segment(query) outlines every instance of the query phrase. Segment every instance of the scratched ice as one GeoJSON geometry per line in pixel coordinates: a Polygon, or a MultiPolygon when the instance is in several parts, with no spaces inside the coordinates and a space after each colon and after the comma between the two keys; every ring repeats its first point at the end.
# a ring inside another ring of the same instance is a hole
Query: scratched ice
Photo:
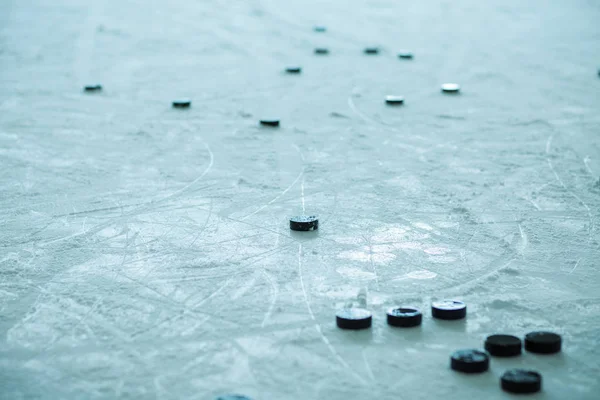
{"type": "Polygon", "coordinates": [[[600,153],[598,7],[595,1],[363,1],[120,1],[0,1],[0,399],[212,399],[222,393],[242,393],[257,399],[504,399],[497,381],[506,368],[534,368],[544,374],[544,399],[597,399],[600,366],[600,282],[599,267],[600,153]],[[486,335],[496,333],[522,335],[533,330],[552,330],[564,335],[564,353],[549,358],[527,355],[516,361],[492,360],[490,373],[467,380],[449,370],[449,355],[457,349],[480,348],[486,335]],[[370,332],[342,332],[335,327],[335,311],[348,305],[368,307],[374,317],[370,332]],[[430,319],[430,302],[453,297],[468,303],[469,317],[456,325],[430,319]],[[403,304],[421,307],[425,314],[421,329],[391,329],[385,323],[385,310],[403,304]],[[289,232],[290,215],[319,215],[318,232],[289,232]],[[266,114],[282,120],[278,130],[261,129],[257,121],[266,114]],[[460,83],[461,95],[444,96],[439,89],[444,82],[460,83]],[[383,100],[390,92],[405,96],[404,107],[388,107],[383,100]],[[194,105],[187,110],[172,110],[171,100],[189,97],[194,105]],[[292,76],[283,72],[287,65],[301,65],[303,74],[292,76]],[[395,55],[405,47],[414,53],[414,60],[401,60],[395,55]],[[366,45],[380,48],[378,57],[364,57],[366,45]],[[328,58],[313,55],[316,46],[331,49],[328,58]],[[99,83],[103,91],[83,92],[84,85],[99,83]]]}

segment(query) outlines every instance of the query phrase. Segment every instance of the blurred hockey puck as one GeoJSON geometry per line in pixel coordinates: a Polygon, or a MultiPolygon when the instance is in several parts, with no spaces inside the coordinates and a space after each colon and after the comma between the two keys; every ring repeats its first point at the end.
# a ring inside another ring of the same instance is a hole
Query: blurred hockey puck
{"type": "Polygon", "coordinates": [[[302,70],[301,67],[295,66],[291,67],[287,67],[285,71],[290,74],[297,74],[301,73],[302,70]]]}
{"type": "Polygon", "coordinates": [[[342,329],[354,330],[358,330],[370,328],[372,324],[372,314],[367,310],[360,308],[344,308],[336,313],[336,322],[338,327],[342,329]]]}
{"type": "Polygon", "coordinates": [[[175,108],[189,108],[191,105],[191,100],[187,99],[179,99],[172,102],[172,107],[175,108]]]}
{"type": "Polygon", "coordinates": [[[453,370],[465,373],[481,373],[487,371],[489,367],[489,357],[485,352],[474,349],[467,349],[465,350],[460,350],[453,353],[451,357],[451,367],[453,370]]]}
{"type": "Polygon", "coordinates": [[[88,85],[84,86],[84,91],[87,92],[97,92],[102,90],[102,86],[98,84],[94,85],[88,85]]]}
{"type": "Polygon", "coordinates": [[[500,357],[510,357],[520,355],[522,351],[522,343],[521,339],[515,336],[509,335],[499,334],[495,334],[487,337],[485,341],[484,348],[490,355],[500,357]]]}
{"type": "Polygon", "coordinates": [[[413,53],[412,53],[408,51],[400,51],[398,54],[398,58],[403,59],[413,59],[414,56],[413,53]]]}
{"type": "Polygon", "coordinates": [[[437,301],[432,303],[432,315],[434,318],[446,320],[455,320],[462,319],[466,317],[466,305],[464,302],[455,300],[445,300],[441,301],[437,301]]]}
{"type": "Polygon", "coordinates": [[[368,47],[364,49],[364,53],[370,55],[374,55],[379,53],[379,48],[377,47],[368,47]]]}
{"type": "Polygon", "coordinates": [[[315,32],[319,32],[321,33],[326,32],[327,28],[324,26],[314,26],[313,29],[315,32]]]}
{"type": "Polygon", "coordinates": [[[387,95],[385,99],[386,104],[391,105],[400,105],[404,104],[404,98],[403,96],[391,95],[387,95]]]}
{"type": "Polygon", "coordinates": [[[280,121],[277,119],[262,119],[258,122],[263,126],[274,127],[279,127],[280,125],[280,121]]]}
{"type": "Polygon", "coordinates": [[[315,54],[321,55],[325,55],[329,54],[329,50],[326,48],[315,48],[314,51],[315,54]]]}
{"type": "Polygon", "coordinates": [[[422,314],[417,308],[411,307],[394,307],[387,310],[387,323],[392,326],[399,327],[415,327],[421,325],[422,321],[422,314]]]}
{"type": "Polygon", "coordinates": [[[560,335],[551,332],[537,331],[529,333],[525,336],[525,350],[535,353],[542,354],[553,354],[561,351],[562,343],[562,339],[560,335]]]}
{"type": "Polygon", "coordinates": [[[290,219],[290,229],[296,231],[313,231],[318,229],[319,222],[317,216],[295,216],[290,219]]]}
{"type": "Polygon", "coordinates": [[[535,371],[519,369],[513,369],[505,371],[501,378],[501,388],[505,391],[512,393],[519,394],[535,393],[540,391],[542,386],[542,375],[535,371]]]}
{"type": "Polygon", "coordinates": [[[460,87],[458,84],[454,83],[444,83],[441,87],[442,92],[447,93],[455,93],[453,94],[459,93],[460,89],[460,87]]]}
{"type": "Polygon", "coordinates": [[[252,400],[251,398],[243,395],[235,394],[230,394],[226,395],[222,395],[216,398],[215,400],[252,400]]]}

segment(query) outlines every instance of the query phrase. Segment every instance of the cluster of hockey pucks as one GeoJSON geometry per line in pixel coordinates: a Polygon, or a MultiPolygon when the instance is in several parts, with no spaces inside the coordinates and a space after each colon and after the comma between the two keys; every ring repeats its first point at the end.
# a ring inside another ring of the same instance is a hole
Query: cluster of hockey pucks
{"type": "MultiPolygon", "coordinates": [[[[441,92],[448,94],[460,94],[460,86],[455,83],[445,83],[441,85],[441,92]]],[[[389,95],[385,97],[385,104],[392,106],[400,106],[404,104],[404,97],[400,95],[389,95]]],[[[192,99],[178,99],[172,102],[172,107],[179,109],[187,109],[191,107],[192,99]]],[[[272,118],[259,120],[260,125],[266,127],[280,127],[280,119],[273,119],[272,118]]],[[[404,49],[397,54],[398,58],[402,60],[413,60],[413,53],[404,49]]],[[[302,67],[298,66],[290,66],[285,69],[285,73],[294,75],[302,73],[302,67]]],[[[330,54],[330,49],[323,47],[318,47],[314,49],[314,54],[320,56],[325,56],[330,54]]],[[[84,92],[98,92],[102,91],[102,86],[98,84],[90,85],[84,87],[84,92]]],[[[363,52],[367,55],[377,55],[381,52],[379,47],[366,47],[363,52]]],[[[325,26],[316,26],[313,31],[323,33],[327,30],[325,26]]]]}
{"type": "MultiPolygon", "coordinates": [[[[521,355],[523,346],[520,338],[515,336],[502,334],[496,334],[487,337],[484,346],[485,351],[477,349],[465,349],[454,352],[450,358],[450,366],[452,370],[468,374],[476,374],[488,371],[490,363],[490,356],[499,357],[515,357],[521,355]]],[[[517,394],[527,394],[539,392],[542,388],[542,377],[540,373],[535,371],[522,369],[509,369],[502,376],[500,380],[500,387],[507,392],[517,394]]],[[[537,331],[528,333],[524,338],[525,348],[528,352],[540,354],[554,354],[561,351],[562,339],[560,335],[550,332],[537,331]]],[[[336,314],[336,321],[338,328],[346,330],[360,330],[372,328],[372,313],[364,308],[349,307],[339,310],[336,314]]],[[[423,316],[422,312],[417,308],[409,306],[391,307],[387,312],[387,322],[391,327],[406,328],[413,328],[421,325],[423,316]]],[[[464,302],[455,300],[434,301],[431,307],[431,314],[433,318],[443,320],[460,320],[467,317],[467,307],[464,302]]],[[[313,231],[318,229],[318,218],[314,216],[298,216],[290,218],[290,229],[296,231],[313,231]]],[[[220,400],[227,400],[226,396],[220,400]]]]}
{"type": "MultiPolygon", "coordinates": [[[[475,349],[465,349],[454,352],[450,358],[450,369],[467,374],[476,374],[488,371],[490,363],[490,356],[499,357],[516,357],[521,355],[523,346],[520,338],[512,335],[496,334],[487,337],[483,350],[475,349]]],[[[503,390],[511,393],[520,394],[536,393],[542,390],[542,377],[539,372],[522,369],[509,369],[501,376],[500,385],[503,390]]],[[[530,332],[524,337],[525,350],[536,354],[554,354],[561,351],[562,339],[556,332],[530,332]]],[[[336,321],[338,328],[346,330],[359,330],[372,328],[372,313],[364,308],[343,308],[336,313],[336,321]]],[[[423,316],[421,311],[414,307],[403,306],[390,308],[387,312],[387,322],[391,327],[406,328],[413,328],[421,325],[423,316]]],[[[467,308],[465,302],[453,300],[434,301],[431,307],[432,318],[444,320],[458,320],[466,318],[467,308]]],[[[294,231],[314,231],[318,229],[318,218],[314,216],[297,216],[290,219],[290,229],[294,231]]],[[[453,83],[446,83],[441,86],[442,93],[455,94],[460,93],[460,85],[453,83]]],[[[404,96],[388,95],[385,99],[386,104],[394,106],[404,104],[404,96]]],[[[172,108],[184,109],[191,107],[191,99],[180,99],[172,102],[172,108]]],[[[251,400],[248,396],[236,394],[221,395],[215,400],[251,400]]],[[[261,119],[259,124],[269,127],[278,127],[281,122],[277,119],[261,119]]],[[[287,74],[301,74],[302,68],[298,66],[291,66],[284,69],[287,74]]],[[[91,85],[83,87],[85,92],[98,92],[102,90],[102,85],[91,85]]],[[[398,59],[413,60],[413,54],[408,51],[398,52],[398,59]]],[[[380,51],[378,47],[366,47],[363,52],[368,55],[377,55],[380,51]]],[[[318,47],[313,51],[317,55],[329,55],[329,48],[318,47]]],[[[317,32],[326,32],[326,27],[318,26],[313,29],[317,32]]]]}
{"type": "MultiPolygon", "coordinates": [[[[460,93],[460,85],[455,83],[445,83],[440,86],[443,93],[456,95],[460,93]]],[[[391,106],[399,106],[404,104],[404,96],[398,95],[387,95],[385,98],[385,103],[391,106]]],[[[179,109],[186,109],[191,107],[191,99],[180,99],[172,101],[172,107],[179,109]]],[[[277,119],[262,119],[258,122],[263,126],[268,127],[279,127],[281,121],[277,119]]],[[[414,58],[412,51],[404,50],[397,53],[398,58],[402,60],[411,60],[414,58]]],[[[84,92],[98,92],[102,91],[102,87],[99,83],[92,85],[88,85],[84,87],[84,92]]],[[[287,74],[300,74],[303,68],[299,66],[290,66],[284,69],[287,74]]],[[[324,47],[318,47],[313,50],[315,55],[325,56],[330,54],[329,48],[324,47]]],[[[377,55],[381,52],[379,47],[366,47],[363,52],[368,55],[377,55]]],[[[326,26],[316,26],[313,28],[315,32],[323,33],[327,31],[326,26]]],[[[600,76],[600,68],[597,75],[600,76]]]]}

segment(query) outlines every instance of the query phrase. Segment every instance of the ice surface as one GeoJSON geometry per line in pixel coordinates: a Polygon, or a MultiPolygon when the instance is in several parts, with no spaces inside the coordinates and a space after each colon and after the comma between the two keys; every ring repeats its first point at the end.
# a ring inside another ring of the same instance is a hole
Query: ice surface
{"type": "Polygon", "coordinates": [[[0,399],[211,399],[219,393],[243,393],[258,399],[504,399],[498,380],[507,368],[536,369],[545,377],[543,399],[598,399],[600,369],[600,279],[599,274],[600,136],[600,4],[588,0],[525,1],[370,1],[312,0],[94,1],[0,1],[0,399]],[[495,333],[522,335],[532,330],[551,330],[564,336],[564,352],[555,356],[526,355],[510,360],[492,359],[490,373],[468,378],[449,370],[449,356],[456,349],[482,347],[485,336],[495,333]],[[347,332],[335,328],[335,310],[359,302],[360,293],[375,318],[368,332],[347,332]],[[398,304],[418,305],[425,312],[422,328],[407,330],[388,328],[384,310],[398,304]],[[463,322],[432,321],[428,307],[432,301],[449,298],[466,301],[469,313],[463,322]],[[319,232],[289,232],[289,217],[303,212],[320,216],[319,232]],[[258,118],[270,114],[283,121],[279,130],[260,129],[258,118]],[[406,107],[387,107],[382,100],[389,92],[406,96],[406,107]],[[459,82],[462,95],[444,97],[439,88],[443,82],[459,82]],[[191,97],[193,108],[173,111],[172,99],[191,97]],[[399,60],[395,54],[405,47],[415,52],[414,61],[399,60]],[[372,44],[382,49],[378,57],[365,57],[362,50],[372,44]],[[300,77],[282,73],[286,65],[302,65],[300,77]],[[84,85],[102,83],[102,93],[84,93],[84,85]],[[332,49],[328,57],[314,56],[316,46],[332,49]],[[313,32],[314,25],[327,26],[327,33],[313,32]]]}

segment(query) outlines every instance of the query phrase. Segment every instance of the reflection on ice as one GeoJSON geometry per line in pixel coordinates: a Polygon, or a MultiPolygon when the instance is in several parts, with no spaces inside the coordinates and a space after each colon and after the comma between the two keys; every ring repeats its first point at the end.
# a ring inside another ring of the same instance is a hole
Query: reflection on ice
{"type": "Polygon", "coordinates": [[[377,242],[397,242],[406,239],[407,233],[410,229],[409,227],[400,227],[398,226],[386,227],[385,226],[378,229],[376,229],[375,233],[372,237],[372,241],[377,242]]]}
{"type": "Polygon", "coordinates": [[[385,264],[394,261],[397,257],[399,251],[414,250],[419,250],[429,255],[432,260],[437,263],[453,262],[456,259],[452,257],[439,257],[447,254],[452,251],[446,247],[430,244],[425,241],[430,238],[430,234],[422,231],[431,231],[435,232],[435,228],[425,223],[419,222],[411,224],[421,230],[417,231],[412,226],[404,225],[389,225],[377,228],[374,231],[371,235],[359,235],[351,237],[340,237],[333,239],[340,244],[359,246],[357,248],[342,251],[338,254],[338,258],[354,261],[359,261],[367,263],[385,264]]]}
{"type": "Polygon", "coordinates": [[[339,274],[351,279],[370,280],[376,279],[375,273],[363,270],[359,268],[356,268],[344,266],[336,269],[339,274]]]}
{"type": "Polygon", "coordinates": [[[427,224],[422,222],[417,222],[412,224],[414,225],[414,226],[421,229],[429,231],[432,231],[434,228],[427,224]]]}
{"type": "Polygon", "coordinates": [[[368,246],[362,246],[361,250],[353,251],[345,251],[338,254],[338,257],[354,261],[372,262],[377,263],[384,264],[393,260],[397,257],[393,254],[389,253],[379,253],[371,252],[368,246]]]}
{"type": "Polygon", "coordinates": [[[449,252],[449,249],[442,247],[430,247],[425,249],[424,248],[424,252],[431,255],[441,255],[445,254],[449,252]]]}
{"type": "Polygon", "coordinates": [[[412,271],[406,274],[395,279],[394,280],[394,281],[411,279],[423,280],[432,279],[436,277],[437,275],[436,273],[428,270],[415,270],[417,271],[412,271]]]}

